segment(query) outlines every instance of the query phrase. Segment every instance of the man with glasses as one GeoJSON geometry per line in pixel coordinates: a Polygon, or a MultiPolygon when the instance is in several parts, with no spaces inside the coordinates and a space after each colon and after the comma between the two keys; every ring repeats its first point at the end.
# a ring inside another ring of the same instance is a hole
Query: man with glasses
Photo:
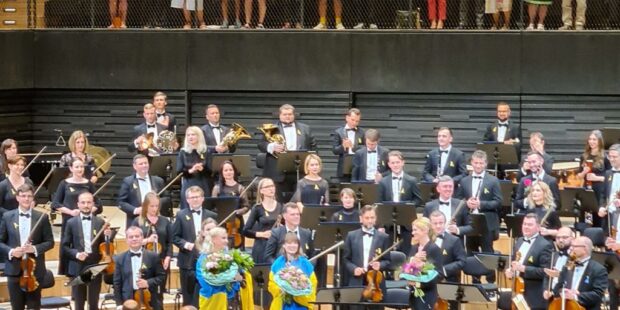
{"type": "MultiPolygon", "coordinates": [[[[545,268],[544,271],[546,275],[553,279],[551,285],[552,288],[557,284],[559,275],[561,270],[566,264],[569,258],[570,254],[569,250],[572,242],[574,240],[575,234],[569,227],[560,227],[555,238],[555,247],[557,250],[552,253],[552,263],[553,269],[545,268]]],[[[545,278],[543,287],[547,288],[548,284],[549,278],[545,278]]]]}

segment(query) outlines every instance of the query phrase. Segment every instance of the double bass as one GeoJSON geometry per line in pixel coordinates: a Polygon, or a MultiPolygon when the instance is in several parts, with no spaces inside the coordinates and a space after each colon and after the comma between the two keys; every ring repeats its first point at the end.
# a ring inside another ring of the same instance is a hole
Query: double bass
{"type": "MultiPolygon", "coordinates": [[[[566,299],[563,287],[562,292],[558,298],[554,298],[550,303],[548,307],[549,310],[585,310],[585,307],[581,306],[576,300],[566,299]]],[[[569,257],[566,266],[567,270],[571,271],[575,268],[577,260],[576,254],[572,253],[569,257]]]]}

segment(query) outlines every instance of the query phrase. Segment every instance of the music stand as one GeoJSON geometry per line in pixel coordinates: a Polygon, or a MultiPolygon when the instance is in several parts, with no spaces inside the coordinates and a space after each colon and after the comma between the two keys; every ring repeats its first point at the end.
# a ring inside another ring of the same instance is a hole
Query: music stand
{"type": "Polygon", "coordinates": [[[278,153],[277,164],[277,170],[284,174],[296,173],[296,180],[300,180],[300,170],[304,163],[306,158],[310,154],[317,154],[313,151],[285,151],[287,152],[278,153]]]}
{"type": "Polygon", "coordinates": [[[322,222],[331,222],[332,215],[338,211],[343,207],[341,206],[328,206],[312,204],[305,204],[303,210],[300,226],[302,227],[311,228],[311,229],[316,227],[322,222]]]}
{"type": "Polygon", "coordinates": [[[423,181],[425,182],[419,182],[418,185],[419,190],[420,188],[420,193],[422,201],[422,204],[424,204],[431,200],[435,198],[436,194],[436,191],[435,191],[437,183],[423,181]]]}
{"type": "Polygon", "coordinates": [[[577,218],[579,214],[578,207],[579,209],[579,204],[577,198],[578,188],[566,187],[560,191],[560,208],[561,209],[557,210],[559,216],[577,218]]]}
{"type": "Polygon", "coordinates": [[[252,268],[250,270],[251,275],[254,282],[258,287],[260,296],[258,305],[263,309],[265,309],[264,304],[264,298],[265,288],[267,285],[271,268],[271,263],[260,263],[262,264],[257,264],[252,268]]]}
{"type": "Polygon", "coordinates": [[[605,252],[601,252],[593,251],[591,254],[593,260],[599,263],[605,267],[608,273],[608,278],[614,280],[620,280],[620,260],[616,253],[605,252]]]}
{"type": "Polygon", "coordinates": [[[411,203],[378,203],[376,208],[377,216],[376,225],[379,226],[397,225],[401,225],[409,227],[411,224],[411,222],[415,220],[417,216],[415,205],[411,203]]]}
{"type": "Polygon", "coordinates": [[[511,206],[512,200],[512,196],[517,184],[512,183],[510,180],[501,180],[499,181],[502,194],[502,206],[511,206]]]}
{"type": "Polygon", "coordinates": [[[602,131],[604,141],[605,149],[607,149],[612,145],[620,142],[620,128],[603,128],[602,131]]]}
{"type": "Polygon", "coordinates": [[[346,176],[350,176],[352,174],[353,162],[352,164],[354,155],[352,154],[345,154],[343,157],[342,174],[346,176]]]}
{"type": "Polygon", "coordinates": [[[378,185],[373,182],[354,182],[350,183],[340,183],[339,192],[344,188],[351,188],[356,194],[359,207],[366,205],[373,204],[378,202],[378,185]]]}
{"type": "Polygon", "coordinates": [[[70,171],[68,167],[59,167],[54,170],[48,182],[47,188],[51,199],[51,197],[56,191],[58,187],[60,182],[65,179],[70,175],[70,171]]]}
{"type": "Polygon", "coordinates": [[[71,287],[79,285],[85,285],[86,291],[86,304],[89,305],[89,292],[88,284],[96,277],[108,267],[108,263],[101,263],[99,264],[91,265],[84,270],[77,276],[72,279],[64,285],[71,287]]]}
{"type": "Polygon", "coordinates": [[[313,244],[315,248],[320,249],[325,249],[346,238],[346,235],[350,232],[360,228],[362,224],[355,222],[321,222],[313,229],[313,244]]]}
{"type": "Polygon", "coordinates": [[[509,261],[509,256],[504,254],[485,253],[481,253],[477,252],[479,253],[474,253],[474,257],[487,269],[490,271],[495,271],[497,279],[504,279],[498,276],[502,273],[505,269],[509,267],[510,262],[509,261]]]}
{"type": "MultiPolygon", "coordinates": [[[[203,203],[203,207],[218,214],[216,220],[219,224],[221,222],[234,211],[238,209],[239,203],[239,196],[226,196],[224,197],[211,197],[205,198],[203,203]]],[[[235,219],[234,215],[229,220],[235,219]]]]}
{"type": "Polygon", "coordinates": [[[487,223],[486,216],[482,213],[474,214],[472,212],[469,216],[471,221],[472,231],[465,236],[477,236],[479,237],[489,233],[487,223]]]}
{"type": "Polygon", "coordinates": [[[598,212],[599,208],[598,201],[595,194],[593,190],[589,190],[584,188],[582,188],[578,191],[577,195],[577,199],[580,203],[581,207],[582,210],[591,212],[591,213],[595,214],[598,212]]]}
{"type": "Polygon", "coordinates": [[[519,160],[517,157],[517,151],[515,145],[511,145],[497,142],[483,142],[477,144],[476,148],[483,151],[487,154],[488,164],[493,166],[497,177],[498,175],[498,165],[515,165],[519,164],[519,160]]]}
{"type": "Polygon", "coordinates": [[[252,176],[250,167],[251,161],[250,155],[219,154],[210,154],[211,158],[210,165],[212,172],[213,176],[217,175],[224,161],[231,161],[239,174],[239,178],[249,178],[252,176]]]}
{"type": "Polygon", "coordinates": [[[320,310],[322,305],[334,305],[351,303],[355,304],[360,302],[362,294],[364,287],[342,287],[340,288],[322,288],[318,290],[316,296],[316,301],[312,304],[318,305],[320,310]]]}
{"type": "Polygon", "coordinates": [[[475,284],[446,283],[445,283],[437,283],[437,289],[439,297],[447,301],[455,301],[459,303],[485,303],[490,301],[490,298],[481,285],[475,284]]]}
{"type": "Polygon", "coordinates": [[[522,225],[525,215],[526,214],[507,214],[504,219],[505,223],[507,227],[507,232],[510,238],[518,238],[523,236],[522,231],[522,225]]]}
{"type": "Polygon", "coordinates": [[[164,180],[168,180],[174,176],[174,172],[176,169],[177,154],[161,154],[161,155],[153,157],[149,164],[149,174],[158,176],[164,179],[164,180]]]}

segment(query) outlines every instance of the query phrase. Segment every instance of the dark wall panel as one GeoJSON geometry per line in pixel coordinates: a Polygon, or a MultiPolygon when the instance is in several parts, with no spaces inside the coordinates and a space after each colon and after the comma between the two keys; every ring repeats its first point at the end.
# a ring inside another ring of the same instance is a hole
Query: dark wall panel
{"type": "Polygon", "coordinates": [[[33,36],[34,32],[30,31],[0,31],[0,89],[29,89],[33,87],[33,36]]]}
{"type": "Polygon", "coordinates": [[[509,47],[520,46],[521,37],[519,33],[505,33],[501,35],[486,33],[444,33],[440,35],[428,33],[382,33],[371,32],[367,33],[352,33],[351,44],[351,66],[352,92],[412,92],[441,93],[518,93],[520,84],[520,50],[509,47]]]}
{"type": "Polygon", "coordinates": [[[0,142],[7,138],[15,139],[18,143],[20,152],[30,152],[32,143],[31,138],[31,124],[32,120],[31,101],[32,91],[28,90],[13,90],[9,91],[0,91],[0,122],[0,142]]]}
{"type": "Polygon", "coordinates": [[[182,32],[168,31],[65,31],[36,31],[35,36],[35,88],[127,89],[157,89],[163,87],[170,89],[186,89],[186,34],[182,32]]]}

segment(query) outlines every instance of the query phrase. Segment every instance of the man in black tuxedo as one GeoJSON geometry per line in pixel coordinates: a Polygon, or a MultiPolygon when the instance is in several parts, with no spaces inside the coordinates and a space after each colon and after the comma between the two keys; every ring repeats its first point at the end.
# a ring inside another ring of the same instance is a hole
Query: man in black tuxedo
{"type": "MultiPolygon", "coordinates": [[[[546,174],[551,175],[553,170],[554,158],[549,154],[545,150],[545,138],[541,132],[531,132],[530,135],[529,142],[531,151],[538,152],[543,158],[542,168],[546,174]]],[[[528,160],[525,158],[522,163],[517,175],[517,180],[520,181],[522,177],[530,174],[531,173],[528,160]]]]}
{"type": "Polygon", "coordinates": [[[512,256],[513,260],[510,266],[505,272],[506,276],[510,279],[514,277],[521,277],[524,283],[524,297],[531,310],[546,310],[548,306],[547,301],[543,297],[543,280],[546,276],[544,269],[550,265],[551,254],[553,250],[553,245],[538,233],[540,229],[538,215],[530,213],[525,216],[523,221],[522,228],[523,237],[520,237],[516,242],[512,256]]]}
{"type": "Polygon", "coordinates": [[[284,104],[279,109],[279,120],[275,125],[278,129],[278,133],[284,137],[285,143],[283,144],[267,141],[262,133],[258,134],[259,143],[258,147],[261,153],[257,157],[257,166],[263,167],[263,177],[271,178],[276,184],[278,199],[281,202],[289,200],[296,188],[297,180],[296,172],[292,171],[285,174],[277,170],[277,154],[287,151],[316,151],[317,143],[315,138],[309,126],[303,123],[295,121],[295,108],[289,104],[284,104]]]}
{"type": "MultiPolygon", "coordinates": [[[[135,218],[141,214],[142,210],[142,203],[145,197],[148,192],[153,192],[157,193],[162,190],[165,186],[163,179],[158,176],[153,175],[149,175],[149,162],[147,157],[141,154],[136,154],[133,159],[133,167],[135,174],[125,177],[122,182],[118,197],[118,204],[121,209],[126,215],[126,227],[129,227],[135,218]]],[[[171,215],[171,202],[168,192],[163,192],[160,201],[161,207],[160,209],[162,214],[171,215]]]]}
{"type": "Polygon", "coordinates": [[[463,152],[452,146],[453,137],[451,128],[446,127],[442,127],[438,129],[437,140],[439,147],[431,150],[426,157],[426,161],[423,172],[423,180],[427,182],[437,182],[439,176],[446,175],[451,177],[457,185],[463,177],[467,176],[466,160],[463,152]]]}
{"type": "MultiPolygon", "coordinates": [[[[374,257],[383,253],[390,247],[390,240],[388,235],[380,231],[375,228],[376,220],[376,207],[369,205],[365,205],[360,212],[360,216],[361,228],[348,233],[345,239],[343,259],[345,263],[345,269],[348,274],[348,282],[347,286],[361,286],[365,285],[365,273],[370,270],[381,271],[387,270],[390,262],[390,255],[386,254],[376,261],[371,263],[374,257]]],[[[386,290],[385,281],[382,281],[380,286],[385,295],[386,290]]],[[[377,308],[382,310],[382,307],[377,308]]]]}
{"type": "Polygon", "coordinates": [[[547,184],[552,192],[557,209],[560,209],[560,194],[558,184],[556,178],[549,175],[542,169],[543,157],[537,151],[532,151],[527,154],[527,159],[531,173],[521,179],[517,187],[514,202],[515,209],[524,211],[529,207],[534,207],[527,205],[527,197],[525,192],[527,187],[529,187],[534,181],[539,180],[547,184]]]}
{"type": "Polygon", "coordinates": [[[129,152],[137,152],[151,157],[159,155],[160,151],[154,147],[145,147],[146,143],[146,134],[153,134],[153,144],[155,145],[159,135],[163,131],[167,129],[167,127],[157,122],[157,116],[155,110],[155,105],[148,103],[143,106],[143,112],[144,122],[135,126],[133,130],[134,132],[132,141],[128,146],[129,152]]]}
{"type": "MultiPolygon", "coordinates": [[[[88,192],[84,192],[78,196],[78,208],[80,211],[80,215],[69,219],[66,225],[62,246],[63,250],[69,259],[67,274],[70,277],[77,277],[88,267],[99,263],[102,255],[99,250],[99,245],[108,239],[111,243],[112,234],[112,230],[106,225],[103,235],[99,235],[97,239],[93,240],[100,232],[104,227],[105,221],[101,218],[96,216],[91,212],[94,205],[94,199],[92,194],[88,192]]],[[[75,305],[75,309],[82,310],[86,301],[88,301],[89,309],[98,309],[99,295],[101,290],[102,274],[98,274],[88,285],[77,285],[72,287],[72,295],[75,305]]]]}
{"type": "Polygon", "coordinates": [[[365,132],[365,147],[362,147],[357,150],[354,155],[351,181],[379,183],[384,175],[388,170],[388,149],[379,145],[380,135],[377,129],[370,129],[365,132]]]}
{"type": "MultiPolygon", "coordinates": [[[[300,245],[302,250],[307,257],[312,257],[314,249],[311,230],[300,227],[301,213],[297,203],[290,202],[285,204],[283,212],[284,225],[282,225],[276,228],[272,229],[271,234],[267,242],[265,253],[269,263],[273,262],[281,253],[281,250],[286,233],[293,232],[297,234],[300,240],[300,245]]],[[[317,278],[319,275],[317,272],[317,278]]]]}
{"type": "Polygon", "coordinates": [[[552,279],[551,288],[555,287],[558,282],[558,278],[563,267],[565,266],[569,259],[570,253],[569,253],[571,244],[575,237],[575,233],[569,227],[565,226],[560,228],[559,228],[555,237],[555,242],[554,250],[552,253],[552,257],[554,261],[551,262],[553,267],[552,269],[546,268],[544,270],[545,274],[549,277],[545,277],[543,284],[544,289],[549,287],[549,279],[552,279]]]}
{"type": "MultiPolygon", "coordinates": [[[[221,124],[220,121],[221,114],[218,106],[214,104],[209,104],[205,110],[205,117],[208,123],[200,127],[204,135],[208,153],[233,153],[237,150],[235,144],[229,149],[228,145],[223,145],[221,142],[224,137],[228,132],[229,128],[221,124]]],[[[217,171],[217,168],[213,169],[217,171]]]]}
{"type": "Polygon", "coordinates": [[[462,240],[450,233],[446,231],[446,217],[442,211],[435,210],[428,216],[436,236],[435,243],[442,251],[443,264],[443,277],[447,281],[460,283],[461,273],[462,270],[465,265],[466,254],[463,245],[462,240]]]}
{"type": "Polygon", "coordinates": [[[485,152],[478,150],[471,155],[471,164],[473,168],[472,174],[462,179],[458,188],[456,198],[465,200],[470,213],[475,214],[483,214],[487,223],[487,232],[480,236],[468,236],[467,241],[467,248],[469,252],[474,251],[480,251],[488,253],[493,253],[493,241],[499,239],[499,213],[501,208],[502,196],[499,180],[485,171],[487,164],[487,156],[485,152]]]}
{"type": "MultiPolygon", "coordinates": [[[[620,225],[618,221],[618,216],[620,208],[620,196],[617,194],[620,193],[620,144],[614,144],[608,149],[607,156],[612,168],[605,172],[604,181],[604,192],[601,206],[599,209],[598,215],[606,221],[607,221],[607,213],[612,212],[612,221],[611,226],[613,227],[620,228],[620,225]]],[[[607,231],[609,225],[603,225],[603,229],[607,231]]],[[[620,234],[618,234],[619,238],[620,234]]]]}
{"type": "Polygon", "coordinates": [[[41,286],[46,274],[45,259],[45,253],[53,247],[54,243],[51,225],[47,215],[30,208],[34,203],[34,188],[27,183],[18,188],[16,198],[19,204],[18,208],[4,213],[0,225],[0,255],[7,258],[4,273],[7,278],[11,308],[20,310],[27,309],[40,309],[41,303],[41,290],[40,286],[32,292],[25,292],[20,288],[19,279],[22,274],[20,264],[24,255],[34,258],[36,265],[34,275],[41,286]],[[40,218],[42,218],[39,225],[35,227],[40,218]]]}
{"type": "Polygon", "coordinates": [[[348,182],[351,178],[351,172],[343,172],[345,157],[349,156],[353,156],[358,149],[363,146],[365,141],[364,136],[364,130],[358,127],[361,117],[361,111],[356,108],[350,108],[345,116],[345,125],[336,129],[332,134],[333,141],[332,146],[332,151],[334,155],[338,155],[337,176],[343,182],[348,182]]]}
{"type": "MultiPolygon", "coordinates": [[[[593,246],[592,241],[586,237],[576,237],[571,244],[571,251],[576,257],[576,263],[573,270],[569,270],[566,266],[562,269],[558,282],[553,289],[553,296],[559,299],[564,291],[564,297],[570,300],[575,300],[580,305],[586,309],[599,309],[608,283],[608,275],[604,266],[591,259],[591,254],[593,246]]],[[[545,291],[545,298],[549,298],[551,294],[545,291]]]]}
{"type": "MultiPolygon", "coordinates": [[[[499,102],[496,108],[497,114],[497,120],[491,124],[489,124],[483,138],[483,142],[493,142],[511,145],[515,147],[517,158],[521,158],[521,130],[519,125],[510,120],[511,112],[510,106],[505,102],[499,102]]],[[[506,169],[515,169],[519,166],[513,165],[499,165],[499,177],[503,177],[503,171],[506,169]]]]}
{"type": "Polygon", "coordinates": [[[452,197],[454,192],[454,182],[452,178],[446,175],[438,177],[436,189],[440,197],[425,204],[423,215],[425,217],[430,218],[431,214],[436,211],[440,211],[444,216],[448,220],[446,230],[453,235],[459,236],[462,242],[463,236],[468,234],[473,230],[469,216],[469,210],[465,204],[465,201],[457,199],[452,197]],[[460,211],[459,209],[457,214],[457,208],[461,206],[460,211]],[[453,218],[455,222],[451,222],[453,218]]]}
{"type": "Polygon", "coordinates": [[[191,305],[198,308],[198,295],[200,287],[195,275],[195,268],[199,253],[195,246],[195,240],[201,229],[202,222],[208,218],[216,219],[217,214],[203,208],[204,196],[204,191],[198,186],[192,186],[186,190],[186,197],[189,207],[181,210],[177,214],[173,225],[172,232],[173,243],[179,250],[177,261],[180,272],[181,290],[183,298],[183,305],[191,305]]]}
{"type": "Polygon", "coordinates": [[[150,305],[152,309],[159,310],[163,309],[163,300],[159,299],[158,289],[165,278],[166,273],[163,268],[159,257],[156,253],[142,249],[143,233],[141,228],[134,226],[126,229],[126,239],[129,250],[115,256],[115,262],[116,266],[113,279],[114,297],[117,306],[122,306],[124,301],[134,298],[134,292],[139,289],[148,289],[151,294],[151,300],[150,305]]]}
{"type": "Polygon", "coordinates": [[[165,108],[167,105],[167,95],[163,92],[159,91],[154,94],[153,99],[153,104],[155,108],[157,123],[162,125],[168,130],[172,132],[176,133],[176,125],[177,125],[175,117],[170,113],[165,110],[165,108]]]}

